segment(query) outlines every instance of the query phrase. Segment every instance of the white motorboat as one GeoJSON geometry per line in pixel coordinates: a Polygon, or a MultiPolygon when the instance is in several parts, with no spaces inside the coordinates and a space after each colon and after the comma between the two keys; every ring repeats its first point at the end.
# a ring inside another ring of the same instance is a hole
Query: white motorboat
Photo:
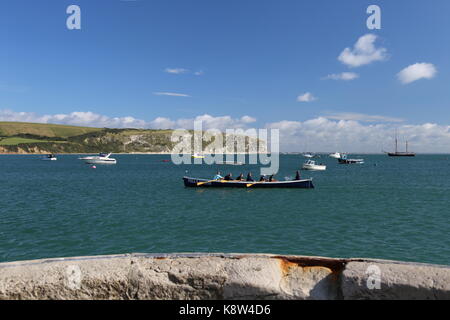
{"type": "Polygon", "coordinates": [[[305,153],[302,155],[306,158],[312,158],[315,156],[313,154],[308,152],[309,153],[305,153]]]}
{"type": "Polygon", "coordinates": [[[57,157],[52,154],[49,154],[47,155],[40,160],[49,161],[56,161],[57,159],[57,157]]]}
{"type": "Polygon", "coordinates": [[[336,152],[329,155],[329,156],[333,158],[338,159],[343,158],[341,157],[345,154],[342,153],[336,152]]]}
{"type": "Polygon", "coordinates": [[[316,164],[316,162],[312,160],[308,160],[303,164],[302,169],[305,170],[323,171],[327,170],[326,169],[326,165],[320,164],[316,164]]]}
{"type": "Polygon", "coordinates": [[[79,160],[82,160],[89,164],[116,164],[116,159],[112,158],[110,158],[111,153],[105,154],[106,153],[101,153],[97,156],[93,156],[83,157],[79,158],[79,160]]]}
{"type": "Polygon", "coordinates": [[[348,159],[346,154],[343,154],[341,158],[338,159],[338,163],[343,164],[364,164],[364,159],[348,159]]]}

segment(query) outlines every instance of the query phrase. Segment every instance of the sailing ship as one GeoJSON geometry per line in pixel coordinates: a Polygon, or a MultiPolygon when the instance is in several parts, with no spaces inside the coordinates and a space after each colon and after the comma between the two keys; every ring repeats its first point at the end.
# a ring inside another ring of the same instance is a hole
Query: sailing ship
{"type": "Polygon", "coordinates": [[[406,141],[406,151],[398,151],[398,141],[397,134],[396,132],[395,141],[395,152],[385,152],[391,157],[414,157],[417,155],[413,152],[409,152],[408,149],[408,141],[406,141]]]}

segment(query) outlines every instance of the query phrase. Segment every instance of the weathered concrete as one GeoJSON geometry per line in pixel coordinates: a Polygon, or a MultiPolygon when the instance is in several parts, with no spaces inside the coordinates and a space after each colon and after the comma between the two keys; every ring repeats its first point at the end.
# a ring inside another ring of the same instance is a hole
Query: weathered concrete
{"type": "Polygon", "coordinates": [[[450,299],[450,267],[379,260],[355,259],[336,259],[316,257],[231,254],[126,254],[121,255],[51,259],[0,263],[0,299],[450,299]]]}
{"type": "Polygon", "coordinates": [[[343,296],[347,299],[428,299],[450,299],[450,268],[435,266],[408,263],[384,262],[348,262],[342,276],[342,286],[343,296]],[[367,283],[372,283],[371,288],[377,276],[373,272],[373,266],[378,267],[380,282],[379,288],[369,289],[367,283]]]}

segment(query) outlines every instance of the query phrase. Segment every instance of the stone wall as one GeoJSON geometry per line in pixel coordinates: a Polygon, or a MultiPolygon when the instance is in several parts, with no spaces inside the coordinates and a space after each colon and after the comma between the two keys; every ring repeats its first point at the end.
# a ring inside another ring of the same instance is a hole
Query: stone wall
{"type": "Polygon", "coordinates": [[[125,254],[104,256],[63,258],[0,263],[0,299],[450,299],[450,267],[381,260],[355,259],[336,259],[317,257],[237,254],[125,254]]]}

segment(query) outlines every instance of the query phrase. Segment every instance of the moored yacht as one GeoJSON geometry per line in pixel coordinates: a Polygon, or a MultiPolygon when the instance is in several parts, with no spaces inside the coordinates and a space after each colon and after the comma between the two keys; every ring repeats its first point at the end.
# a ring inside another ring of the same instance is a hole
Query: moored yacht
{"type": "Polygon", "coordinates": [[[52,154],[49,154],[47,155],[40,160],[49,161],[56,161],[57,159],[57,157],[56,156],[52,154]]]}
{"type": "Polygon", "coordinates": [[[325,171],[326,169],[326,165],[322,164],[316,164],[316,162],[312,160],[308,160],[303,164],[302,169],[303,170],[308,170],[321,171],[325,171]]]}
{"type": "Polygon", "coordinates": [[[104,153],[99,153],[99,155],[98,156],[94,156],[82,157],[78,159],[81,160],[82,160],[89,164],[116,164],[116,159],[112,158],[110,158],[111,153],[106,154],[104,153]]]}
{"type": "Polygon", "coordinates": [[[338,159],[342,157],[343,155],[343,153],[336,152],[329,155],[332,159],[333,158],[338,159]]]}
{"type": "Polygon", "coordinates": [[[346,154],[345,154],[340,158],[338,159],[338,163],[343,164],[364,164],[364,159],[348,159],[346,154]]]}

